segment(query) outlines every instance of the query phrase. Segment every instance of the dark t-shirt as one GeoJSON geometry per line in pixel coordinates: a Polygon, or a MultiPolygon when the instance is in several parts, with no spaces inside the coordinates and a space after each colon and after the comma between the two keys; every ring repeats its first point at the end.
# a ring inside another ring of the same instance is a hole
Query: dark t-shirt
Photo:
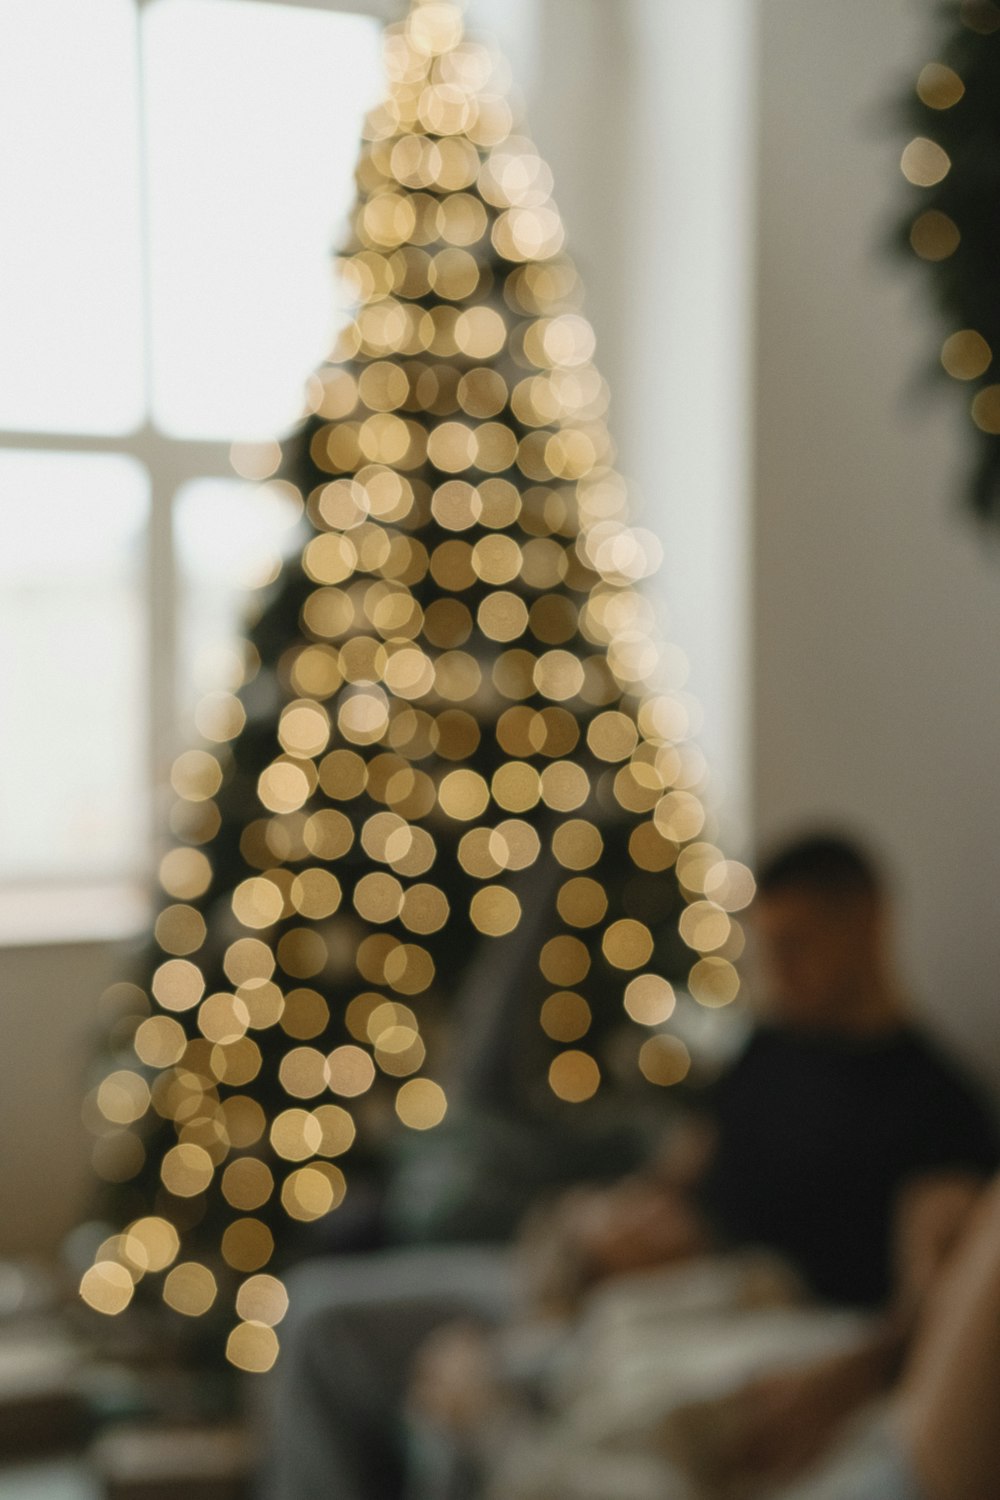
{"type": "Polygon", "coordinates": [[[725,1242],[768,1246],[791,1258],[818,1296],[835,1302],[874,1305],[886,1300],[892,1287],[891,1241],[893,1210],[901,1187],[916,1176],[941,1169],[991,1173],[997,1166],[997,1142],[992,1122],[971,1086],[919,1031],[909,1026],[880,1037],[858,1039],[790,1027],[762,1026],[755,1031],[740,1058],[712,1092],[718,1145],[701,1191],[702,1206],[725,1242]]]}

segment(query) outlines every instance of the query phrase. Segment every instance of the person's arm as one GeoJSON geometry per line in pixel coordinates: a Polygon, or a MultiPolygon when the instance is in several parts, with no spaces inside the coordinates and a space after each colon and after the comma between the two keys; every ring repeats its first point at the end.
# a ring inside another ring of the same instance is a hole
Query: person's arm
{"type": "Polygon", "coordinates": [[[820,1456],[848,1416],[872,1398],[890,1389],[897,1381],[927,1307],[940,1284],[982,1194],[981,1180],[962,1173],[937,1173],[912,1182],[901,1197],[897,1213],[895,1294],[888,1310],[853,1348],[806,1365],[763,1376],[746,1385],[738,1396],[737,1438],[732,1453],[733,1466],[740,1473],[766,1475],[776,1480],[791,1477],[820,1456]]]}

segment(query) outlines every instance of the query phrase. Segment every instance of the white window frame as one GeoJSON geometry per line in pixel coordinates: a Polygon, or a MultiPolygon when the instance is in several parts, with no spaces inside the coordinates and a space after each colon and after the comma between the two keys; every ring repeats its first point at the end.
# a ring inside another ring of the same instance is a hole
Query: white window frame
{"type": "MultiPolygon", "coordinates": [[[[130,433],[108,434],[0,428],[0,450],[126,455],[136,460],[150,476],[144,593],[149,642],[147,688],[147,782],[152,838],[158,840],[169,771],[184,731],[177,714],[178,618],[178,573],[173,522],[174,499],[187,482],[205,478],[234,478],[230,440],[177,437],[160,430],[151,418],[151,290],[148,181],[142,107],[143,57],[142,13],[158,0],[131,0],[137,17],[139,112],[139,241],[144,357],[142,402],[146,420],[130,433]]],[[[149,882],[123,878],[112,881],[62,881],[56,877],[28,885],[0,885],[0,946],[35,946],[52,942],[105,941],[132,936],[148,922],[150,909],[149,882]]],[[[373,17],[386,23],[406,11],[402,0],[267,0],[268,4],[373,17]]],[[[258,0],[214,0],[221,4],[254,5],[258,0]]]]}

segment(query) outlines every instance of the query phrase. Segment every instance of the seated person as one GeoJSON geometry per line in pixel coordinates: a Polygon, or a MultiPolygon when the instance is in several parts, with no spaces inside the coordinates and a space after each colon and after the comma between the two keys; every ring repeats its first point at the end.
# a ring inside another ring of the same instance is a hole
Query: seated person
{"type": "MultiPolygon", "coordinates": [[[[817,1296],[850,1304],[879,1305],[890,1294],[892,1208],[903,1187],[933,1175],[944,1193],[994,1169],[996,1152],[991,1124],[969,1085],[907,1019],[890,963],[888,898],[867,856],[841,839],[813,837],[786,848],[761,869],[754,918],[770,987],[769,1006],[742,1056],[707,1101],[712,1123],[643,1178],[573,1197],[557,1214],[558,1232],[534,1235],[559,1247],[555,1275],[540,1275],[541,1301],[568,1303],[595,1281],[700,1252],[710,1245],[758,1244],[788,1257],[817,1296]]],[[[414,1356],[430,1332],[463,1312],[497,1319],[512,1302],[512,1267],[504,1253],[455,1248],[387,1253],[305,1269],[297,1276],[279,1375],[277,1423],[267,1494],[270,1500],[360,1500],[401,1494],[400,1413],[414,1356]]]]}

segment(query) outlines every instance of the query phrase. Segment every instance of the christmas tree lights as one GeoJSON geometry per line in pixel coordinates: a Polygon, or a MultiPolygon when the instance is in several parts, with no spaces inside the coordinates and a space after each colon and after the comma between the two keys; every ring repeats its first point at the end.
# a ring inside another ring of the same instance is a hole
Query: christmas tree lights
{"type": "Polygon", "coordinates": [[[242,687],[205,698],[196,717],[205,745],[185,751],[173,766],[175,843],[158,867],[164,897],[147,984],[114,987],[116,1062],[87,1103],[99,1172],[117,1187],[124,1227],[106,1239],[81,1282],[84,1300],[107,1315],[124,1311],[141,1282],[178,1315],[222,1315],[230,1363],[257,1372],[273,1364],[287,1295],[280,1277],[300,1228],[333,1213],[394,1131],[433,1131],[448,1112],[446,1053],[460,979],[486,944],[527,961],[511,1048],[525,1110],[575,1118],[617,1087],[652,1090],[681,1081],[690,1065],[684,1042],[667,1028],[680,984],[702,1006],[727,1005],[738,993],[739,911],[752,897],[751,876],[706,837],[703,758],[689,742],[690,703],[665,671],[650,604],[637,587],[658,565],[657,539],[632,526],[605,419],[608,398],[545,164],[514,121],[497,59],[465,36],[459,6],[430,0],[386,33],[387,98],[366,123],[353,240],[338,264],[357,311],[309,387],[306,419],[286,444],[277,481],[302,509],[302,555],[271,585],[247,646],[242,687]]]}

